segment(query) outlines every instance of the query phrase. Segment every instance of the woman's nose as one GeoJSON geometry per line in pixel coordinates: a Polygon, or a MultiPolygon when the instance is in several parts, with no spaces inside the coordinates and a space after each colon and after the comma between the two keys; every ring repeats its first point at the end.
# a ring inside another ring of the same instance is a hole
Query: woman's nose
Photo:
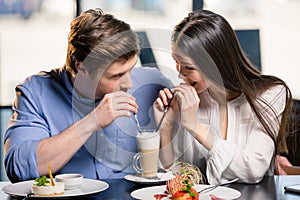
{"type": "Polygon", "coordinates": [[[185,79],[187,77],[187,73],[185,72],[180,71],[178,75],[178,78],[183,79],[185,79]]]}
{"type": "Polygon", "coordinates": [[[180,79],[184,79],[184,74],[183,76],[180,72],[178,75],[179,80],[180,79]]]}

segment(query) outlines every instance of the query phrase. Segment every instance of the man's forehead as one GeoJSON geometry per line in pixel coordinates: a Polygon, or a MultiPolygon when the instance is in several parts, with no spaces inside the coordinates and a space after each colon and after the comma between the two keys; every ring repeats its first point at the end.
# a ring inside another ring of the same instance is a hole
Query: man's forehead
{"type": "Polygon", "coordinates": [[[126,72],[131,70],[136,64],[137,63],[137,59],[135,58],[133,61],[133,57],[132,59],[126,60],[122,60],[115,62],[108,66],[104,73],[110,75],[112,75],[122,73],[126,73],[126,72]],[[130,62],[131,61],[133,62],[130,62]]]}

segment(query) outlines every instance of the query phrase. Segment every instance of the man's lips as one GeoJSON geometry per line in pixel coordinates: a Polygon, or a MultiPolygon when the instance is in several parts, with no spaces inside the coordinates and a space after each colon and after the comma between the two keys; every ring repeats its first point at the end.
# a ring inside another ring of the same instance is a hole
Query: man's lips
{"type": "Polygon", "coordinates": [[[192,82],[190,85],[194,87],[197,83],[198,82],[192,82]]]}

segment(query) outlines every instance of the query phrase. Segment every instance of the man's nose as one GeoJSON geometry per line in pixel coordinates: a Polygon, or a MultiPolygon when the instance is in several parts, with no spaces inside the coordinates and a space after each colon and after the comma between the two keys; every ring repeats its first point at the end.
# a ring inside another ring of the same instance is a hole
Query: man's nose
{"type": "Polygon", "coordinates": [[[126,73],[122,78],[120,85],[120,88],[123,89],[128,89],[132,88],[132,81],[130,75],[130,73],[126,73]]]}

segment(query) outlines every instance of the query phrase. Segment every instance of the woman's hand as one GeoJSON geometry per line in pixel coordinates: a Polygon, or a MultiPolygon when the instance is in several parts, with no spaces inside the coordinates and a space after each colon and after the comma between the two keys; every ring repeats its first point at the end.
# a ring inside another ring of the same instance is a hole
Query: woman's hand
{"type": "Polygon", "coordinates": [[[195,88],[190,85],[186,83],[181,83],[181,84],[177,86],[173,89],[175,94],[175,96],[179,103],[180,107],[181,119],[181,125],[189,131],[198,129],[197,128],[197,121],[196,117],[199,107],[200,100],[195,88]]]}
{"type": "MultiPolygon", "coordinates": [[[[154,114],[156,122],[156,124],[158,124],[162,117],[166,107],[169,103],[173,97],[173,94],[171,90],[167,88],[165,88],[159,92],[159,96],[153,104],[154,114]]],[[[168,124],[173,124],[176,118],[178,110],[178,103],[175,97],[174,98],[171,103],[164,120],[163,123],[163,124],[167,123],[168,124]]]]}

